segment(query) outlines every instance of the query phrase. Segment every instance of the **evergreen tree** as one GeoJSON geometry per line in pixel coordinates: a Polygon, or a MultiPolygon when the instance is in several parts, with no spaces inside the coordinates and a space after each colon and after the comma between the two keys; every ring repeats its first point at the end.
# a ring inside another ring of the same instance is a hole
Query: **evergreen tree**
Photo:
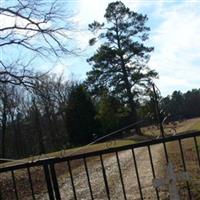
{"type": "Polygon", "coordinates": [[[97,124],[95,119],[95,115],[96,115],[95,109],[90,97],[82,85],[77,85],[73,86],[69,94],[68,101],[68,103],[66,111],[66,120],[68,131],[70,143],[74,145],[82,145],[90,142],[93,138],[93,134],[95,133],[97,124]]]}
{"type": "Polygon", "coordinates": [[[185,108],[184,110],[186,119],[187,118],[191,118],[200,116],[200,89],[192,89],[191,91],[187,91],[184,95],[185,108]]]}
{"type": "MultiPolygon", "coordinates": [[[[95,21],[89,25],[89,29],[94,33],[101,31],[97,38],[93,38],[89,41],[92,46],[100,38],[103,42],[96,52],[88,61],[93,67],[91,71],[87,73],[87,78],[86,83],[93,92],[98,92],[99,89],[107,87],[111,93],[119,98],[125,103],[129,105],[131,112],[132,122],[136,122],[138,119],[136,109],[136,99],[141,92],[141,89],[147,86],[147,82],[152,78],[156,77],[157,73],[153,70],[150,70],[147,65],[150,57],[149,54],[153,49],[152,47],[148,47],[143,44],[148,38],[148,32],[150,29],[145,24],[147,20],[147,16],[131,11],[122,2],[118,1],[109,4],[107,8],[104,16],[106,19],[106,24],[95,21]]],[[[139,129],[137,129],[139,134],[139,129]]]]}
{"type": "Polygon", "coordinates": [[[125,122],[127,118],[128,114],[128,109],[124,107],[120,101],[116,98],[106,93],[105,93],[103,94],[102,94],[99,101],[97,105],[98,111],[96,118],[97,118],[101,125],[101,134],[106,134],[110,132],[118,129],[122,127],[123,126],[127,125],[125,122]]]}

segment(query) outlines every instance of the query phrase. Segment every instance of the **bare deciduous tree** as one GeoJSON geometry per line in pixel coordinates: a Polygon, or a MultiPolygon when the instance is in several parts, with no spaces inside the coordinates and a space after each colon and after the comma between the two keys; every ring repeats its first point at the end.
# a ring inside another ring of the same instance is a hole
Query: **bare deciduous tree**
{"type": "Polygon", "coordinates": [[[5,139],[7,127],[7,124],[9,120],[9,116],[10,110],[12,106],[13,102],[12,103],[13,98],[14,88],[13,86],[9,86],[8,84],[4,84],[0,85],[0,119],[1,137],[1,157],[4,158],[5,158],[5,146],[6,148],[5,139]]]}
{"type": "Polygon", "coordinates": [[[33,76],[28,69],[28,67],[33,58],[40,56],[60,56],[64,54],[68,54],[73,51],[66,47],[69,40],[68,33],[70,26],[66,21],[70,17],[63,14],[67,13],[62,11],[62,6],[59,1],[31,0],[17,0],[15,1],[6,1],[0,5],[0,18],[1,22],[0,33],[0,82],[4,83],[7,82],[18,85],[23,84],[28,86],[32,83],[31,80],[33,76]],[[21,56],[16,55],[20,51],[21,56]],[[25,59],[27,63],[23,63],[25,59]]]}

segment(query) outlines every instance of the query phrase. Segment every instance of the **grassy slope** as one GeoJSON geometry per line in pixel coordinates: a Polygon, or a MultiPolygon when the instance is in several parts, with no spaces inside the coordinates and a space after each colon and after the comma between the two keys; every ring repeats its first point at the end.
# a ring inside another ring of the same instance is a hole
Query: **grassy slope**
{"type": "MultiPolygon", "coordinates": [[[[110,141],[79,148],[75,148],[42,155],[23,159],[6,164],[6,165],[10,165],[28,162],[51,157],[64,156],[81,153],[104,149],[114,147],[121,146],[134,143],[139,140],[144,139],[139,137],[140,138],[129,139],[110,141]]],[[[37,168],[30,170],[33,178],[34,191],[37,193],[44,192],[46,189],[42,168],[37,168]]],[[[27,174],[26,170],[21,170],[16,173],[16,181],[19,188],[20,186],[20,194],[25,200],[25,197],[30,195],[30,188],[26,178],[27,174]]],[[[177,132],[186,131],[196,129],[200,130],[200,118],[194,119],[185,121],[177,125],[177,132]]],[[[5,199],[10,199],[14,198],[12,189],[10,186],[12,182],[10,174],[5,174],[0,177],[0,184],[3,189],[4,193],[8,194],[5,199]]],[[[167,145],[171,159],[176,163],[176,171],[181,166],[180,161],[175,158],[180,157],[179,153],[178,155],[177,145],[170,144],[167,145]]],[[[66,174],[68,170],[67,171],[66,163],[62,163],[58,165],[57,164],[56,169],[58,177],[62,177],[66,174]]],[[[187,158],[193,158],[191,154],[194,150],[189,143],[186,145],[186,149],[184,145],[184,150],[189,157],[187,158]]],[[[192,174],[193,177],[197,177],[197,170],[194,164],[190,162],[190,166],[192,174]]],[[[198,188],[200,188],[200,184],[195,180],[190,183],[197,186],[191,189],[195,191],[195,195],[198,194],[198,188]]],[[[79,161],[72,162],[72,168],[75,168],[81,164],[81,160],[77,160],[79,161]]],[[[147,135],[152,135],[147,132],[147,135]]],[[[0,166],[1,167],[5,166],[5,164],[0,166]]]]}
{"type": "MultiPolygon", "coordinates": [[[[170,134],[183,132],[195,130],[200,130],[200,118],[195,118],[193,119],[185,120],[181,122],[170,123],[166,125],[165,123],[164,126],[164,130],[166,135],[170,135],[170,134]]],[[[156,136],[160,135],[160,131],[157,127],[153,126],[149,126],[149,127],[142,128],[142,130],[145,135],[156,136]]]]}
{"type": "Polygon", "coordinates": [[[37,156],[33,156],[26,158],[18,160],[1,164],[0,163],[0,168],[7,167],[5,166],[10,166],[23,163],[30,162],[35,162],[35,161],[49,158],[58,157],[63,157],[76,154],[89,152],[96,151],[109,148],[122,146],[135,143],[137,141],[130,139],[120,139],[122,140],[117,140],[111,141],[95,144],[90,145],[86,146],[79,147],[68,149],[63,150],[51,153],[39,155],[37,156]]]}
{"type": "MultiPolygon", "coordinates": [[[[195,147],[193,138],[191,139],[187,139],[182,141],[185,162],[186,164],[186,169],[189,174],[190,178],[189,183],[191,191],[192,197],[192,198],[197,200],[200,199],[200,167],[197,158],[197,152],[195,147]]],[[[179,142],[172,142],[168,144],[167,143],[167,148],[169,156],[170,161],[173,163],[175,170],[177,173],[183,171],[184,171],[183,166],[183,164],[181,158],[180,149],[178,143],[179,142]]],[[[186,121],[185,123],[186,124],[179,127],[177,132],[182,132],[194,130],[199,130],[200,132],[200,118],[196,118],[198,119],[194,119],[186,121]]],[[[181,181],[183,182],[179,182],[180,193],[182,199],[188,199],[187,195],[188,194],[184,192],[187,191],[186,181],[181,181]]],[[[200,153],[200,137],[197,137],[198,147],[199,145],[199,150],[198,150],[200,153]]]]}
{"type": "MultiPolygon", "coordinates": [[[[189,183],[193,199],[198,200],[200,199],[200,167],[198,162],[197,161],[197,154],[193,139],[187,139],[182,142],[183,146],[184,156],[186,164],[186,169],[189,173],[190,179],[189,183]]],[[[173,124],[164,125],[164,130],[166,135],[170,135],[171,134],[192,131],[200,131],[200,118],[195,118],[193,119],[187,120],[173,124]]],[[[171,142],[166,144],[167,146],[167,151],[169,156],[169,160],[173,163],[174,169],[177,173],[183,171],[183,164],[181,158],[180,150],[179,147],[178,142],[171,142]]],[[[156,128],[158,127],[152,126],[150,127],[146,127],[142,129],[145,135],[158,136],[160,135],[160,130],[156,128]]],[[[188,199],[187,192],[186,182],[182,181],[183,182],[179,182],[180,193],[181,195],[181,199],[187,200],[188,199]]],[[[165,176],[165,157],[160,157],[161,163],[162,163],[158,173],[161,177],[165,176]]],[[[200,137],[197,137],[198,146],[199,150],[198,150],[200,154],[200,137]]]]}
{"type": "MultiPolygon", "coordinates": [[[[65,156],[95,151],[109,148],[132,144],[143,139],[147,139],[144,137],[130,137],[126,139],[125,139],[110,141],[105,142],[91,145],[87,146],[79,147],[68,149],[63,150],[51,153],[41,155],[37,156],[33,156],[15,161],[2,164],[0,164],[0,168],[7,166],[23,163],[30,162],[42,159],[50,158],[55,157],[65,156]]],[[[171,127],[175,128],[177,132],[177,133],[192,130],[200,130],[200,118],[196,118],[196,119],[187,120],[180,123],[177,123],[176,127],[172,127],[175,126],[171,124],[166,126],[165,125],[165,130],[166,134],[170,134],[171,127]]],[[[145,136],[156,136],[160,134],[160,131],[158,130],[154,127],[149,127],[147,128],[143,128],[142,130],[145,136]]]]}
{"type": "MultiPolygon", "coordinates": [[[[39,156],[32,157],[19,160],[5,164],[2,164],[0,167],[13,165],[28,162],[32,162],[41,159],[53,157],[64,156],[81,153],[94,151],[104,149],[121,146],[135,143],[135,140],[127,139],[123,139],[125,140],[118,140],[105,142],[84,147],[69,149],[64,151],[60,151],[39,156]]],[[[20,199],[27,199],[31,195],[30,186],[27,176],[27,170],[25,169],[23,170],[19,170],[15,171],[15,177],[18,189],[18,191],[20,199]]],[[[46,189],[46,185],[44,177],[44,173],[42,167],[35,167],[30,169],[31,171],[32,181],[34,188],[34,193],[36,194],[45,193],[46,189]]],[[[2,195],[3,199],[6,200],[15,199],[13,187],[12,189],[12,178],[10,172],[1,174],[0,179],[0,183],[2,195]]],[[[61,183],[65,181],[63,178],[68,175],[68,169],[67,164],[68,163],[64,162],[62,163],[56,164],[55,169],[56,167],[56,173],[60,183],[61,183]]],[[[73,169],[81,165],[83,165],[83,161],[81,160],[71,161],[71,166],[73,169]]],[[[90,158],[86,160],[89,161],[95,162],[96,156],[95,158],[90,158]]]]}

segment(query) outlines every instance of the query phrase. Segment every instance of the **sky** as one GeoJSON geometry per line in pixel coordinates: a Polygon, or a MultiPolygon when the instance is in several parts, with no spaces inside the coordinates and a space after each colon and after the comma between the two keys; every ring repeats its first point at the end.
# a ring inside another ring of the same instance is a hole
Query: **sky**
{"type": "MultiPolygon", "coordinates": [[[[199,77],[200,73],[200,0],[122,0],[123,3],[133,11],[147,15],[149,20],[148,20],[147,24],[151,29],[148,42],[146,44],[154,47],[149,64],[150,68],[155,69],[159,75],[159,79],[155,80],[156,85],[160,90],[163,96],[170,94],[175,90],[180,90],[183,92],[195,88],[200,88],[200,81],[199,77]]],[[[105,10],[110,0],[57,0],[62,2],[71,17],[70,19],[76,27],[74,32],[68,34],[74,41],[77,48],[81,49],[81,54],[74,56],[68,56],[53,62],[48,60],[38,62],[39,68],[46,70],[50,68],[52,72],[60,74],[64,71],[66,78],[71,78],[72,76],[79,80],[84,80],[86,77],[86,72],[90,70],[91,66],[85,61],[93,55],[95,48],[88,46],[88,40],[94,36],[88,31],[88,24],[95,20],[100,22],[104,21],[105,10]]]]}
{"type": "MultiPolygon", "coordinates": [[[[199,80],[200,71],[200,0],[176,0],[178,1],[170,0],[148,0],[150,1],[142,0],[122,0],[123,3],[132,10],[147,15],[149,19],[147,24],[151,29],[149,40],[147,44],[154,47],[154,51],[151,55],[149,66],[154,69],[159,73],[159,79],[155,81],[163,96],[170,94],[175,90],[180,90],[183,92],[195,88],[200,88],[200,78],[199,80]]],[[[87,71],[91,69],[85,60],[93,54],[93,49],[88,46],[88,41],[92,36],[87,30],[88,24],[96,20],[100,22],[104,20],[103,16],[108,3],[113,1],[105,0],[70,0],[69,4],[72,10],[76,12],[72,20],[77,24],[77,26],[80,30],[80,32],[76,34],[76,39],[81,48],[85,50],[80,58],[71,58],[68,60],[67,73],[72,73],[80,79],[84,79],[87,71]]],[[[61,64],[57,65],[58,70],[62,69],[61,64]]]]}

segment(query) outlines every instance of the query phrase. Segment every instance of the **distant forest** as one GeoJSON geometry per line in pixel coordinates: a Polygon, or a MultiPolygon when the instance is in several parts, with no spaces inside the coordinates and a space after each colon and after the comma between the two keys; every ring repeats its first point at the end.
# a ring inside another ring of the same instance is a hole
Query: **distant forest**
{"type": "MultiPolygon", "coordinates": [[[[91,70],[87,72],[85,81],[80,82],[67,80],[60,76],[49,73],[40,73],[31,69],[35,60],[43,58],[50,60],[58,60],[64,56],[69,55],[78,56],[79,52],[72,48],[69,33],[70,29],[74,34],[74,29],[69,25],[71,17],[68,12],[62,10],[61,1],[50,2],[46,1],[18,1],[3,4],[0,8],[0,15],[11,18],[12,24],[3,23],[3,27],[0,30],[0,50],[7,53],[0,58],[0,158],[7,158],[14,159],[51,152],[76,146],[81,146],[122,127],[139,121],[143,119],[145,123],[135,126],[135,133],[142,134],[140,126],[157,124],[155,106],[159,104],[159,111],[163,119],[168,115],[168,121],[180,120],[200,116],[200,89],[196,89],[183,93],[176,91],[171,95],[163,98],[156,91],[152,91],[153,80],[158,79],[158,73],[148,66],[150,55],[154,48],[146,45],[149,35],[150,27],[146,26],[148,19],[147,15],[133,12],[120,1],[109,3],[106,9],[103,22],[95,21],[88,25],[88,29],[94,37],[89,40],[89,46],[99,45],[87,61],[91,66],[91,70]],[[24,23],[16,23],[21,19],[24,23]]],[[[36,65],[42,64],[38,61],[36,65]]]]}
{"type": "MultiPolygon", "coordinates": [[[[62,76],[48,75],[40,77],[40,81],[36,80],[32,89],[27,90],[18,86],[10,84],[1,84],[0,89],[0,100],[1,130],[0,138],[1,144],[1,157],[8,158],[21,158],[27,156],[40,154],[54,151],[62,149],[86,144],[97,138],[131,123],[132,123],[130,107],[104,90],[97,98],[92,94],[83,83],[79,83],[74,81],[67,81],[63,80],[62,76]]],[[[170,95],[166,97],[159,97],[159,104],[161,113],[163,117],[168,116],[168,120],[181,120],[196,117],[200,117],[200,89],[194,89],[185,93],[179,91],[175,91],[170,95]]],[[[137,102],[137,111],[139,115],[139,119],[144,119],[147,124],[156,124],[155,115],[155,103],[151,93],[144,98],[137,102]]]]}

